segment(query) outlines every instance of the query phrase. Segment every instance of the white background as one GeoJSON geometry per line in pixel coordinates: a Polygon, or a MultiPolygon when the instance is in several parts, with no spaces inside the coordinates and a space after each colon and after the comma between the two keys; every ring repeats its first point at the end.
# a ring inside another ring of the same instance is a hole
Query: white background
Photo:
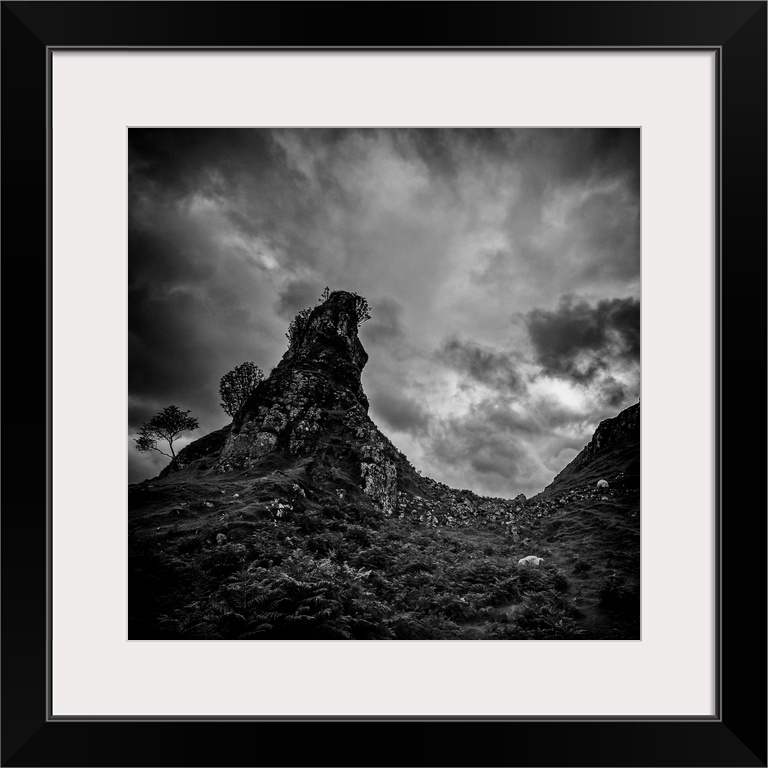
{"type": "Polygon", "coordinates": [[[714,714],[714,54],[708,53],[151,53],[56,52],[53,67],[53,300],[54,306],[53,455],[53,715],[314,715],[709,715],[714,714]],[[127,641],[127,126],[641,126],[642,132],[642,641],[171,642],[127,641]],[[99,419],[99,440],[81,427],[83,412],[99,419]]]}

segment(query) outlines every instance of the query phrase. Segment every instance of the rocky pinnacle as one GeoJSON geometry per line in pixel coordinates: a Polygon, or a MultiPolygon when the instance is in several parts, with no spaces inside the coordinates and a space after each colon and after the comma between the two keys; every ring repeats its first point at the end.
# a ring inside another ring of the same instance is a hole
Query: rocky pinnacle
{"type": "Polygon", "coordinates": [[[314,471],[320,473],[341,469],[356,480],[360,488],[390,513],[394,510],[397,498],[397,463],[408,462],[379,431],[367,415],[369,405],[361,384],[361,374],[368,357],[358,337],[359,297],[349,292],[337,291],[293,325],[290,345],[279,364],[265,381],[261,382],[235,418],[229,435],[221,452],[219,471],[252,466],[270,453],[277,452],[294,457],[311,457],[314,471]]]}

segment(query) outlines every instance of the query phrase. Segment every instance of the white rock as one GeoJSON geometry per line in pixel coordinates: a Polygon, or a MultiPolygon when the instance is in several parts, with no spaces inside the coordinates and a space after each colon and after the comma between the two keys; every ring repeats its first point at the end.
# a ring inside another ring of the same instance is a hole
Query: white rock
{"type": "Polygon", "coordinates": [[[538,567],[543,562],[543,558],[538,557],[530,555],[520,559],[518,562],[518,567],[538,567]]]}
{"type": "Polygon", "coordinates": [[[607,481],[603,479],[599,479],[597,483],[597,488],[601,488],[600,489],[609,487],[609,485],[607,481]]]}

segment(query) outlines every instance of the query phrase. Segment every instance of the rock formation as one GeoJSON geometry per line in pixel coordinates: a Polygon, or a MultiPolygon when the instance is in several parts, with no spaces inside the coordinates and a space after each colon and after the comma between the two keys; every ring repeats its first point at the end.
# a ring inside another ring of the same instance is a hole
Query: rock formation
{"type": "Polygon", "coordinates": [[[368,415],[369,404],[361,383],[361,375],[368,357],[358,337],[360,317],[360,296],[337,290],[308,314],[300,314],[292,326],[289,347],[279,364],[265,381],[261,382],[235,418],[220,454],[218,471],[223,472],[255,466],[273,451],[297,459],[310,459],[309,472],[316,477],[341,472],[390,515],[396,511],[398,490],[421,485],[420,478],[407,460],[377,428],[368,415]]]}
{"type": "Polygon", "coordinates": [[[218,474],[245,472],[256,477],[272,471],[278,466],[299,468],[311,487],[325,487],[340,499],[363,494],[388,516],[415,518],[428,526],[502,526],[514,536],[516,520],[545,511],[548,504],[558,505],[553,496],[606,476],[614,486],[636,482],[639,475],[639,403],[599,425],[591,441],[539,496],[529,500],[521,493],[513,499],[481,497],[471,491],[454,489],[418,473],[408,460],[377,427],[368,414],[369,404],[360,380],[368,356],[358,337],[362,297],[341,290],[326,295],[320,305],[300,313],[291,325],[289,347],[277,367],[256,388],[230,425],[188,445],[162,474],[178,470],[214,468],[218,474]]]}

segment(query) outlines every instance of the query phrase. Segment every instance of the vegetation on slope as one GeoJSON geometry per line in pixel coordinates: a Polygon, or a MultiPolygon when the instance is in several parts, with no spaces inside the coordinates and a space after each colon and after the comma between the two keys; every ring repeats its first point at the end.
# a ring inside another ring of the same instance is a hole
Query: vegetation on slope
{"type": "Polygon", "coordinates": [[[527,502],[513,538],[503,526],[482,522],[456,528],[426,526],[415,518],[387,518],[363,495],[345,494],[341,500],[335,485],[307,481],[307,465],[273,463],[248,474],[220,476],[202,469],[185,479],[182,473],[130,487],[130,638],[166,639],[617,639],[638,637],[639,553],[638,499],[631,492],[597,493],[592,487],[527,502]],[[540,568],[518,569],[516,560],[531,553],[545,558],[540,568]]]}

